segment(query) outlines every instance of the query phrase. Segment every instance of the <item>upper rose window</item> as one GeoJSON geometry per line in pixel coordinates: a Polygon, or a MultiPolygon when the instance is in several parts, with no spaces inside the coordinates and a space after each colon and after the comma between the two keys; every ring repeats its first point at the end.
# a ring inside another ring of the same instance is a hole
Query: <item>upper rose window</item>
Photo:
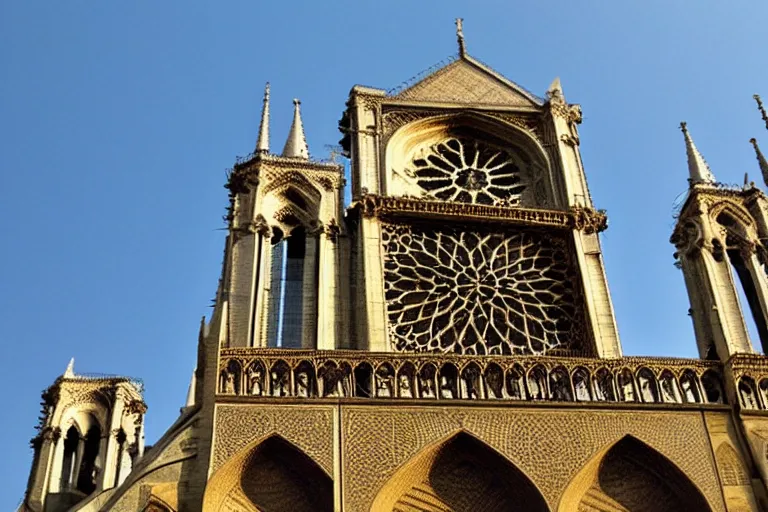
{"type": "Polygon", "coordinates": [[[521,171],[521,162],[512,154],[505,150],[481,141],[460,137],[453,137],[423,148],[412,161],[408,174],[415,180],[416,184],[430,195],[442,200],[489,205],[499,204],[516,205],[526,187],[521,171]]]}

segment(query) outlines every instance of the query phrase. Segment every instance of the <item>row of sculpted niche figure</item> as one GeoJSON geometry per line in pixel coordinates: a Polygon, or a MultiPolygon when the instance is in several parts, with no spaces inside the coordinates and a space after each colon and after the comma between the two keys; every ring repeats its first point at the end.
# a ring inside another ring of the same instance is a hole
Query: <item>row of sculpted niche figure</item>
{"type": "MultiPolygon", "coordinates": [[[[283,359],[275,362],[268,371],[261,361],[250,363],[243,374],[240,364],[233,360],[221,371],[220,392],[224,394],[281,397],[355,397],[378,398],[550,400],[557,401],[614,401],[656,403],[724,403],[719,377],[712,371],[705,372],[701,379],[690,369],[682,372],[679,379],[669,370],[663,370],[658,377],[649,368],[641,368],[634,373],[626,367],[614,374],[604,367],[593,374],[581,366],[570,372],[561,366],[549,371],[539,364],[527,372],[517,365],[505,372],[495,363],[489,364],[484,371],[475,363],[468,364],[461,371],[449,362],[439,367],[431,363],[422,364],[418,369],[411,363],[404,363],[396,372],[392,364],[382,363],[375,369],[367,362],[357,363],[354,369],[349,362],[326,361],[317,368],[308,361],[302,361],[292,369],[283,359]]],[[[757,407],[756,393],[752,392],[742,400],[757,407]]],[[[768,380],[766,380],[764,403],[768,403],[768,380]]]]}

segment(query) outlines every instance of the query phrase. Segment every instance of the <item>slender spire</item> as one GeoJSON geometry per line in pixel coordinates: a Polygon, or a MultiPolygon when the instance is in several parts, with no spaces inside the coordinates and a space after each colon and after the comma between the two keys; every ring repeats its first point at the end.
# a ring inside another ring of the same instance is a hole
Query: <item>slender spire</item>
{"type": "Polygon", "coordinates": [[[750,141],[754,148],[759,165],[765,183],[768,187],[768,162],[765,157],[761,151],[755,138],[751,138],[750,141]]]}
{"type": "Polygon", "coordinates": [[[708,165],[699,151],[696,147],[687,129],[687,124],[681,121],[680,127],[684,135],[689,169],[689,182],[692,186],[698,183],[714,184],[716,180],[708,165]]]}
{"type": "Polygon", "coordinates": [[[564,96],[561,84],[560,78],[556,77],[552,82],[549,87],[546,93],[549,99],[564,99],[564,96]]]}
{"type": "Polygon", "coordinates": [[[192,375],[189,386],[186,400],[185,407],[191,407],[195,405],[196,381],[196,370],[192,371],[192,375]]]}
{"type": "Polygon", "coordinates": [[[293,121],[289,131],[288,137],[282,153],[282,157],[289,157],[306,159],[310,158],[300,113],[300,101],[294,98],[294,112],[293,121]]]}
{"type": "Polygon", "coordinates": [[[459,56],[462,58],[466,56],[466,52],[464,36],[463,31],[463,18],[456,18],[455,25],[456,23],[456,32],[459,52],[459,56]]]}
{"type": "Polygon", "coordinates": [[[269,109],[270,91],[270,83],[266,82],[263,100],[263,105],[260,124],[259,133],[255,150],[256,153],[267,154],[269,153],[269,129],[270,113],[269,109]]]}
{"type": "Polygon", "coordinates": [[[74,357],[70,359],[70,360],[63,375],[63,377],[67,378],[71,378],[75,377],[74,368],[74,361],[75,361],[74,357]]]}
{"type": "Polygon", "coordinates": [[[761,97],[756,94],[752,96],[755,100],[757,104],[763,120],[765,122],[766,128],[767,130],[768,128],[768,114],[767,114],[762,102],[761,97]]]}

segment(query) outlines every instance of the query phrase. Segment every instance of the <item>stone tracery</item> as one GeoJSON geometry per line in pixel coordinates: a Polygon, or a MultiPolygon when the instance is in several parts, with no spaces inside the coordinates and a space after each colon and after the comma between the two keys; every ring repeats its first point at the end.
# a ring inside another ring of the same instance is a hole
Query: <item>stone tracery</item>
{"type": "Polygon", "coordinates": [[[453,201],[491,205],[498,201],[517,203],[525,187],[521,175],[520,167],[515,156],[505,150],[494,147],[484,142],[462,138],[452,137],[423,149],[421,154],[413,160],[411,172],[419,186],[438,199],[453,201]]]}
{"type": "Polygon", "coordinates": [[[383,236],[386,251],[385,268],[385,295],[393,345],[398,350],[455,352],[469,354],[544,354],[554,349],[573,349],[578,342],[580,307],[572,270],[569,265],[564,240],[532,231],[509,233],[488,233],[476,230],[445,229],[434,231],[415,226],[386,225],[383,236]]]}

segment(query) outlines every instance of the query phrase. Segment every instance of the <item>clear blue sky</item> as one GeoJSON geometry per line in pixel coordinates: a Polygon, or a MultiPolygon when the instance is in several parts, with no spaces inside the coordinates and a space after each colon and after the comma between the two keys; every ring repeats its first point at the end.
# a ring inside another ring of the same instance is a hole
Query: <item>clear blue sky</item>
{"type": "Polygon", "coordinates": [[[696,356],[682,275],[674,266],[669,239],[674,201],[687,188],[685,155],[678,123],[684,119],[720,182],[740,183],[746,170],[757,180],[760,175],[748,139],[756,135],[768,151],[768,138],[750,95],[768,92],[766,3],[709,1],[415,2],[278,2],[226,1],[49,2],[0,0],[0,310],[3,405],[0,510],[11,510],[22,496],[31,459],[28,441],[34,434],[40,392],[61,373],[72,355],[79,371],[123,374],[144,378],[148,405],[147,442],[152,444],[178,415],[194,364],[199,317],[210,310],[222,259],[225,169],[254,146],[264,81],[272,81],[273,148],[281,149],[291,117],[291,97],[301,97],[310,150],[321,158],[339,138],[336,128],[349,89],[357,83],[390,89],[456,51],[453,17],[464,16],[468,51],[540,96],[555,76],[561,77],[567,100],[583,104],[582,151],[591,190],[597,206],[608,210],[611,228],[602,236],[608,274],[625,354],[696,356]]]}

